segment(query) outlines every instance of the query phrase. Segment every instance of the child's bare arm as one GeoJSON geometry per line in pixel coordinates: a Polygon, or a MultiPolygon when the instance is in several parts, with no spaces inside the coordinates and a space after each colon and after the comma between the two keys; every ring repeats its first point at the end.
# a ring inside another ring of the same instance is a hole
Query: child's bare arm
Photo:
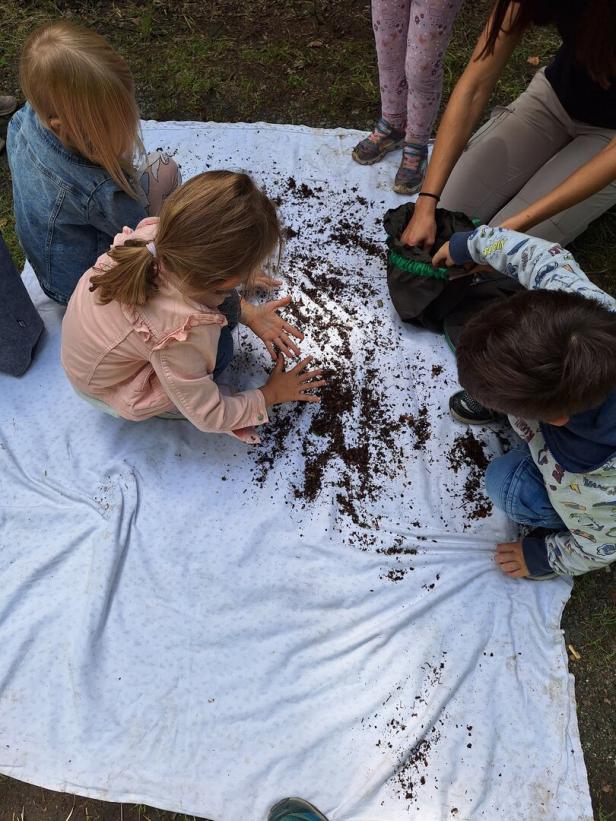
{"type": "Polygon", "coordinates": [[[574,172],[557,187],[513,216],[506,220],[503,226],[518,231],[524,231],[583,201],[612,183],[616,177],[616,138],[613,138],[607,146],[574,172]]]}

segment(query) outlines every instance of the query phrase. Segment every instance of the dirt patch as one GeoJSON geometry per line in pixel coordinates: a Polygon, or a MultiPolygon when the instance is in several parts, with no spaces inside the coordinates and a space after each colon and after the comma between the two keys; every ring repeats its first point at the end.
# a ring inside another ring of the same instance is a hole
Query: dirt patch
{"type": "Polygon", "coordinates": [[[107,821],[215,821],[215,820],[183,813],[171,813],[145,805],[125,804],[100,801],[44,789],[0,775],[0,818],[4,821],[59,821],[107,821]]]}
{"type": "Polygon", "coordinates": [[[485,442],[477,438],[471,429],[456,437],[452,446],[447,454],[449,465],[456,476],[464,466],[467,470],[462,489],[455,494],[463,504],[469,520],[476,520],[486,518],[491,512],[493,508],[492,503],[483,491],[485,471],[488,465],[489,460],[485,452],[485,442]]]}
{"type": "MultiPolygon", "coordinates": [[[[375,743],[389,758],[393,752],[396,758],[395,770],[391,780],[393,788],[400,799],[411,805],[417,803],[420,792],[428,785],[430,789],[438,789],[438,781],[430,773],[430,762],[433,752],[441,737],[441,727],[446,723],[448,716],[445,712],[432,727],[425,728],[416,721],[419,716],[418,705],[425,705],[429,703],[432,690],[439,686],[446,666],[447,652],[443,651],[438,661],[427,661],[422,665],[423,679],[421,690],[408,705],[399,700],[402,686],[387,696],[382,703],[382,708],[389,710],[389,716],[384,725],[369,722],[365,727],[374,729],[383,725],[382,735],[375,743]],[[422,736],[410,749],[408,743],[409,734],[414,733],[422,736]]],[[[377,712],[371,719],[378,719],[381,712],[377,712]]]]}
{"type": "Polygon", "coordinates": [[[428,417],[428,409],[424,404],[415,415],[410,414],[402,415],[399,420],[401,424],[406,425],[413,431],[415,438],[414,450],[423,450],[430,438],[430,433],[431,429],[428,417]]]}

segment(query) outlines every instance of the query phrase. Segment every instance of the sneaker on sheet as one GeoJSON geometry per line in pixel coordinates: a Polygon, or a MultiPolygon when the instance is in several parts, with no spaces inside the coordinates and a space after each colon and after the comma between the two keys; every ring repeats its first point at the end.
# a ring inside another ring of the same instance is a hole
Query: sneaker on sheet
{"type": "Polygon", "coordinates": [[[449,402],[450,413],[455,420],[465,424],[474,425],[483,425],[488,423],[502,420],[504,417],[500,414],[485,407],[468,394],[465,390],[461,390],[451,396],[449,402]]]}
{"type": "Polygon", "coordinates": [[[268,815],[268,821],[328,821],[326,817],[313,805],[307,801],[296,797],[290,797],[284,799],[271,808],[268,815]]]}

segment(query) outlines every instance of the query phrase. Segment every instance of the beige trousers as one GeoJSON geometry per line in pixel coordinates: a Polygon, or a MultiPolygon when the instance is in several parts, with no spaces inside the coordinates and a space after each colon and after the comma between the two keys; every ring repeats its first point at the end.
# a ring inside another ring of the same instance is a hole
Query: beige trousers
{"type": "MultiPolygon", "coordinates": [[[[453,210],[458,210],[491,225],[498,225],[551,191],[604,148],[616,135],[616,131],[593,126],[571,119],[558,99],[543,71],[538,71],[525,92],[508,106],[494,111],[491,118],[471,138],[463,154],[454,168],[441,197],[441,206],[453,210]]],[[[616,181],[592,196],[530,229],[529,234],[566,245],[584,231],[590,223],[616,203],[616,181]]]]}

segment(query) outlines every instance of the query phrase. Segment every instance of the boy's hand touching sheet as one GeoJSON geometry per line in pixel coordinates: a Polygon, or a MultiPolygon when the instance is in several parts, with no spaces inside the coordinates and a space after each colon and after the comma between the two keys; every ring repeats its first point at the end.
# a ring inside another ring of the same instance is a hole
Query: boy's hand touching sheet
{"type": "Polygon", "coordinates": [[[523,546],[521,541],[509,543],[501,543],[497,545],[496,557],[496,561],[500,569],[505,573],[514,578],[522,578],[530,575],[529,570],[526,564],[523,551],[523,546]]]}

